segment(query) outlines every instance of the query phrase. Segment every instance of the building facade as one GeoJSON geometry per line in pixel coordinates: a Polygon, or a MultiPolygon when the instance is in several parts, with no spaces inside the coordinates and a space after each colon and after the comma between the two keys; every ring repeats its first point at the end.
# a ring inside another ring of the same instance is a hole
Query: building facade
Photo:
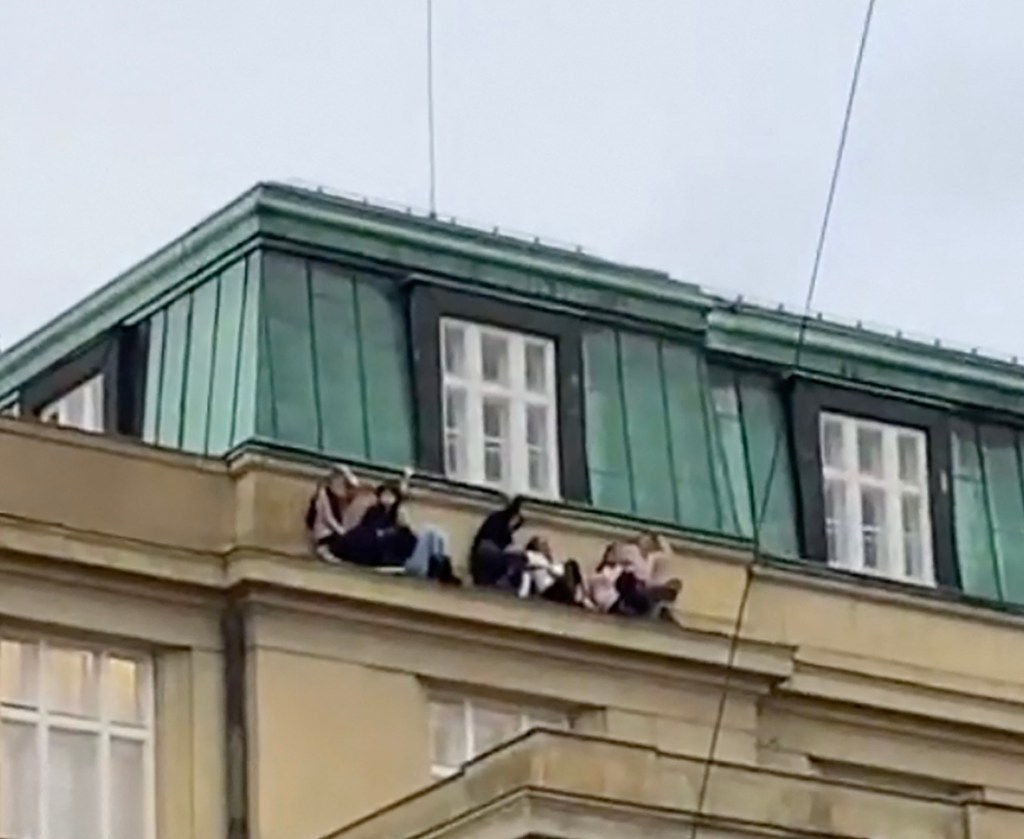
{"type": "Polygon", "coordinates": [[[1015,654],[1024,638],[1024,484],[1020,432],[1024,425],[1024,372],[1017,364],[825,321],[723,299],[683,282],[554,247],[281,185],[261,185],[0,356],[0,546],[0,837],[7,839],[314,839],[318,837],[845,837],[861,839],[1017,839],[1024,834],[1024,670],[1015,654]],[[558,553],[592,567],[609,541],[648,528],[665,532],[675,549],[670,572],[685,582],[671,622],[624,620],[466,587],[453,589],[313,560],[301,524],[312,486],[332,460],[379,478],[415,465],[413,519],[442,526],[461,562],[476,526],[504,492],[526,495],[527,531],[546,534],[558,553]]]}

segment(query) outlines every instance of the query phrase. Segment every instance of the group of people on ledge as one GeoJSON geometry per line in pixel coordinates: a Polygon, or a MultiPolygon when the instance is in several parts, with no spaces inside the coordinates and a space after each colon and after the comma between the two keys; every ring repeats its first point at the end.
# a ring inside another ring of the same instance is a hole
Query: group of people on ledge
{"type": "MultiPolygon", "coordinates": [[[[663,538],[650,533],[608,544],[593,572],[585,573],[576,559],[557,560],[547,539],[536,534],[520,545],[516,539],[525,522],[522,497],[517,497],[484,518],[471,544],[468,568],[474,585],[506,591],[522,598],[534,597],[600,612],[632,616],[667,617],[666,608],[677,599],[682,584],[676,579],[656,583],[658,567],[670,550],[663,538]]],[[[444,533],[432,527],[413,528],[405,507],[412,470],[406,470],[401,481],[388,481],[375,486],[362,483],[346,466],[338,466],[319,483],[306,511],[305,525],[317,556],[330,563],[348,562],[366,567],[393,570],[455,586],[462,582],[455,573],[444,533]]]]}

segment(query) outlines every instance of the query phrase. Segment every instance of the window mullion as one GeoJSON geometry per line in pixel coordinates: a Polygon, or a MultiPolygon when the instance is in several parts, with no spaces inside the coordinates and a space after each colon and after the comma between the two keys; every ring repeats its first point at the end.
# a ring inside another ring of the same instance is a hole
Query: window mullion
{"type": "Polygon", "coordinates": [[[50,788],[49,773],[49,681],[47,677],[47,646],[45,641],[40,641],[37,648],[38,672],[37,698],[39,709],[39,721],[36,740],[37,750],[37,823],[39,830],[40,839],[49,839],[48,792],[50,788]]]}
{"type": "Polygon", "coordinates": [[[888,575],[894,578],[906,578],[902,534],[902,488],[899,476],[898,445],[899,430],[889,427],[883,429],[883,472],[885,483],[886,537],[886,559],[888,575]]]}
{"type": "Polygon", "coordinates": [[[932,514],[930,505],[932,500],[929,490],[929,465],[927,461],[927,435],[923,434],[917,438],[916,444],[919,467],[918,481],[919,503],[919,521],[923,580],[931,584],[935,584],[935,574],[931,525],[932,514]]]}
{"type": "Polygon", "coordinates": [[[558,433],[559,427],[557,389],[555,379],[555,350],[553,342],[545,345],[545,360],[547,393],[549,401],[547,429],[547,453],[549,476],[549,481],[546,491],[551,496],[557,497],[561,494],[560,483],[560,461],[558,439],[558,433]]]}
{"type": "Polygon", "coordinates": [[[155,710],[155,674],[152,660],[143,663],[141,670],[143,681],[143,696],[144,704],[142,717],[147,735],[144,747],[145,787],[145,803],[146,835],[147,839],[154,839],[156,828],[156,780],[155,733],[156,729],[155,710]]]}
{"type": "Polygon", "coordinates": [[[525,389],[525,343],[523,336],[509,334],[508,339],[510,392],[509,397],[509,450],[510,488],[512,492],[529,491],[527,431],[525,389]]]}
{"type": "Polygon", "coordinates": [[[464,478],[471,482],[482,482],[484,478],[483,396],[481,390],[482,375],[481,370],[481,332],[476,326],[467,324],[465,334],[466,367],[467,379],[471,384],[467,386],[466,415],[466,438],[467,474],[464,478]]]}
{"type": "Polygon", "coordinates": [[[848,567],[858,571],[864,570],[862,499],[859,471],[859,454],[857,446],[857,421],[846,417],[842,424],[846,492],[848,532],[848,567]]]}
{"type": "Polygon", "coordinates": [[[97,788],[99,803],[100,837],[110,837],[112,801],[112,786],[110,753],[111,749],[109,710],[107,696],[108,654],[104,652],[98,654],[98,682],[97,686],[100,729],[98,736],[99,742],[99,781],[97,788]]]}

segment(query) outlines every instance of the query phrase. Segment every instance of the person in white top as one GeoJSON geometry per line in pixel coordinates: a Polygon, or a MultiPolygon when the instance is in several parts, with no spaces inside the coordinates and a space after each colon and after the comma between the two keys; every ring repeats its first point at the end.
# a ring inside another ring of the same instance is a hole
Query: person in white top
{"type": "Polygon", "coordinates": [[[519,596],[524,598],[532,594],[538,595],[544,599],[569,605],[588,606],[582,580],[582,576],[578,563],[571,559],[563,563],[555,560],[550,544],[547,539],[541,536],[534,536],[528,542],[525,549],[526,566],[519,589],[519,596]]]}

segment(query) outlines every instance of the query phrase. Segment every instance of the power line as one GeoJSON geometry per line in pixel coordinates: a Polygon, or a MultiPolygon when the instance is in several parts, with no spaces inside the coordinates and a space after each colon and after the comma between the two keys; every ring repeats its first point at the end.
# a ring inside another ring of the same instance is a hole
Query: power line
{"type": "MultiPolygon", "coordinates": [[[[702,776],[690,839],[697,839],[722,725],[740,637],[754,578],[754,567],[761,558],[761,531],[767,511],[768,502],[783,440],[783,423],[779,423],[776,432],[763,495],[758,513],[753,522],[753,557],[746,569],[746,575],[730,640],[723,683],[702,776]]],[[[808,326],[812,317],[811,308],[818,282],[819,273],[843,160],[862,66],[876,0],[868,0],[831,177],[821,224],[818,235],[806,298],[789,375],[796,373],[799,369],[808,326]]]]}
{"type": "Polygon", "coordinates": [[[426,63],[428,134],[429,158],[429,207],[431,217],[436,216],[436,160],[435,127],[434,87],[433,70],[433,0],[426,0],[426,63]]]}

